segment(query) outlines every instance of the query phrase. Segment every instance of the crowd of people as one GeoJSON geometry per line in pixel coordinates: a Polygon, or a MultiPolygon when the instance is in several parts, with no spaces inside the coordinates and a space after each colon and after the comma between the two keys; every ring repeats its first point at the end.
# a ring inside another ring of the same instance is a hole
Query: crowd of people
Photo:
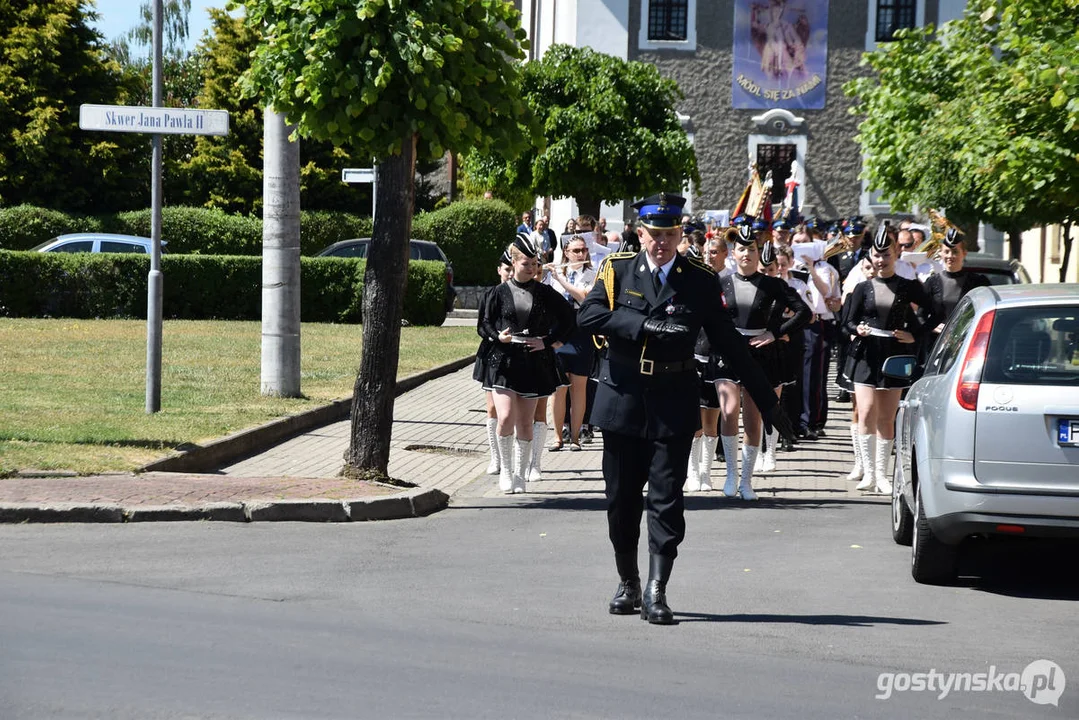
{"type": "MultiPolygon", "coordinates": [[[[756,500],[752,477],[777,470],[777,452],[823,436],[830,415],[829,380],[834,377],[840,400],[851,403],[850,433],[854,458],[848,478],[866,493],[892,493],[888,465],[894,442],[894,418],[905,383],[881,374],[883,359],[895,354],[926,354],[960,297],[988,280],[962,269],[966,252],[960,234],[950,225],[938,232],[909,220],[895,226],[882,221],[871,235],[860,216],[832,222],[788,215],[774,221],[739,215],[728,228],[683,215],[677,253],[710,270],[716,279],[715,292],[795,428],[793,441],[763,431],[761,413],[720,350],[714,350],[702,329],[693,350],[699,381],[700,426],[692,439],[682,492],[712,492],[712,467],[719,460],[726,466],[721,490],[727,497],[756,500]],[[928,253],[926,238],[930,233],[941,238],[928,253]]],[[[585,215],[568,221],[561,236],[551,230],[549,218],[526,212],[496,271],[499,283],[488,292],[480,309],[478,327],[482,340],[474,375],[487,393],[490,474],[497,473],[504,493],[525,492],[527,483],[541,478],[543,452],[579,451],[594,438],[590,418],[601,359],[608,350],[604,338],[581,329],[576,314],[596,282],[600,267],[611,253],[639,253],[636,231],[607,232],[605,220],[585,215]]]]}

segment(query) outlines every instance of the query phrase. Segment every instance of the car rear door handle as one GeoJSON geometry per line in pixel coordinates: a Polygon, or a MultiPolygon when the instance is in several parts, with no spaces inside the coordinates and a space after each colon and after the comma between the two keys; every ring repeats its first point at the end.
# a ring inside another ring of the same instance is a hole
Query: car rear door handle
{"type": "Polygon", "coordinates": [[[899,407],[904,408],[918,408],[921,404],[920,400],[901,400],[899,403],[899,407]]]}

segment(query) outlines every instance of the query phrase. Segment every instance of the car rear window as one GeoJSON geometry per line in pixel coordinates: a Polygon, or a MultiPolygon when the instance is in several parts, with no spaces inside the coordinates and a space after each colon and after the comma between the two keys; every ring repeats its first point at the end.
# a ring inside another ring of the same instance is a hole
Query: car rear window
{"type": "Polygon", "coordinates": [[[991,335],[983,381],[991,383],[1038,385],[1079,385],[1079,305],[1001,309],[997,311],[991,335]]]}
{"type": "Polygon", "coordinates": [[[441,261],[445,259],[440,250],[437,246],[412,243],[410,247],[410,251],[411,259],[441,261]]]}
{"type": "Polygon", "coordinates": [[[146,253],[143,245],[127,242],[102,240],[100,244],[100,252],[105,253],[146,253]]]}

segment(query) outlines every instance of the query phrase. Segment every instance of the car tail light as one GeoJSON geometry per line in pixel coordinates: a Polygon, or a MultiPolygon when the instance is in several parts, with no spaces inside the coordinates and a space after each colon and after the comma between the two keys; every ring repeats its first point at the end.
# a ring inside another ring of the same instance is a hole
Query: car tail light
{"type": "Polygon", "coordinates": [[[957,401],[962,408],[972,411],[976,409],[981,378],[986,356],[989,339],[995,315],[995,310],[986,313],[980,318],[962,364],[959,382],[956,392],[957,401]]]}

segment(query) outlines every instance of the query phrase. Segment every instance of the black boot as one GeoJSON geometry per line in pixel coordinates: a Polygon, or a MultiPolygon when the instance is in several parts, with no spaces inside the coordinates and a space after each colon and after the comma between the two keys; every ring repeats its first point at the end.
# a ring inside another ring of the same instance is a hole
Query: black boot
{"type": "Polygon", "coordinates": [[[674,558],[657,555],[650,555],[650,562],[649,579],[644,592],[641,608],[641,618],[653,624],[669,625],[674,623],[673,613],[667,604],[665,593],[666,585],[673,567],[674,558]]]}
{"type": "Polygon", "coordinates": [[[631,553],[615,553],[616,565],[621,581],[616,592],[609,605],[609,613],[614,614],[629,615],[634,614],[640,609],[642,593],[636,552],[631,553]]]}

